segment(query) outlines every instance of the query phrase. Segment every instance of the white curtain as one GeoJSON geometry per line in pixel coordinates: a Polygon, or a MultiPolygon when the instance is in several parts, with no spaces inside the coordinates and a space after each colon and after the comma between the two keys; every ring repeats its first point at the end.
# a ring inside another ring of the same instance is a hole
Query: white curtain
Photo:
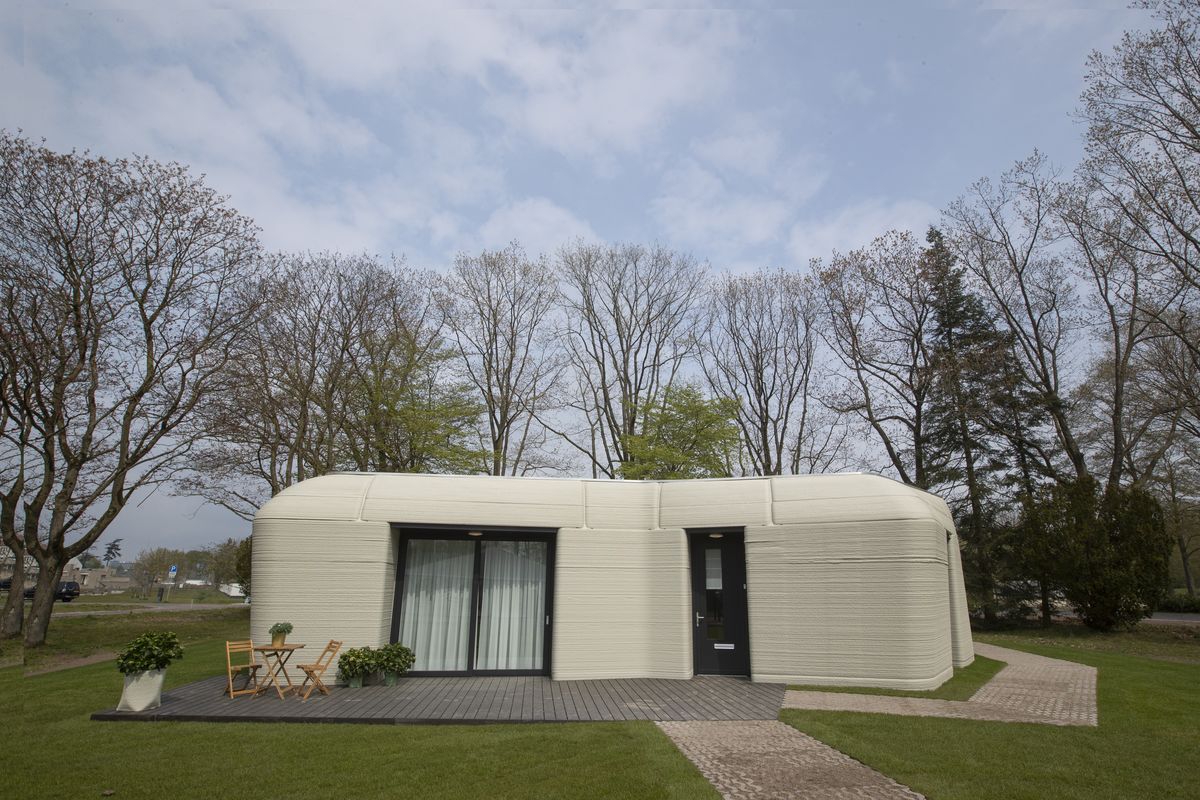
{"type": "Polygon", "coordinates": [[[468,670],[468,648],[470,632],[470,604],[475,542],[459,541],[411,539],[407,545],[399,641],[412,649],[415,656],[414,670],[468,670]]]}
{"type": "Polygon", "coordinates": [[[476,669],[487,670],[520,669],[540,669],[543,664],[543,644],[547,555],[546,542],[520,541],[491,541],[483,540],[483,582],[481,616],[479,622],[476,651],[476,669]]]}

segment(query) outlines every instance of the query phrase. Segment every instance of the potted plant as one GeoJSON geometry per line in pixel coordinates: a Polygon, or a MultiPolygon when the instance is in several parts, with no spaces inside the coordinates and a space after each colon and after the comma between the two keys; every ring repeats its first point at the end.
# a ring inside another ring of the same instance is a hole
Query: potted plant
{"type": "Polygon", "coordinates": [[[161,706],[161,693],[166,667],[173,661],[183,657],[183,651],[176,634],[172,632],[145,633],[131,641],[117,656],[117,669],[125,675],[124,686],[118,710],[139,712],[161,706]]]}
{"type": "Polygon", "coordinates": [[[269,632],[272,638],[272,647],[281,647],[285,645],[286,641],[286,636],[292,632],[294,626],[289,622],[277,622],[270,627],[269,632]]]}
{"type": "Polygon", "coordinates": [[[345,679],[349,688],[362,688],[364,677],[377,669],[377,654],[369,647],[347,649],[340,655],[338,662],[338,674],[345,679]]]}
{"type": "Polygon", "coordinates": [[[413,652],[401,643],[391,643],[377,650],[377,669],[383,673],[385,686],[395,686],[398,679],[410,669],[415,659],[413,652]]]}

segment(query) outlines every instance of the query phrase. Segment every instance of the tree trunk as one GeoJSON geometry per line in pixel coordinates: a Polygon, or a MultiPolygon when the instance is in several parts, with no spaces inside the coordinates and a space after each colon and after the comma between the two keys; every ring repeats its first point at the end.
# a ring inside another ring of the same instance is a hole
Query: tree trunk
{"type": "Polygon", "coordinates": [[[1049,582],[1044,580],[1039,580],[1040,594],[1041,620],[1042,627],[1050,627],[1052,624],[1052,612],[1049,582]]]}
{"type": "Polygon", "coordinates": [[[22,634],[24,625],[24,585],[26,577],[25,560],[25,552],[14,552],[14,564],[12,580],[0,620],[0,639],[9,639],[18,637],[22,634]]]}
{"type": "Polygon", "coordinates": [[[1186,586],[1189,597],[1194,598],[1196,597],[1194,582],[1189,562],[1188,541],[1182,536],[1177,536],[1176,541],[1181,557],[1182,567],[1186,586]]]}
{"type": "Polygon", "coordinates": [[[44,642],[53,610],[58,583],[62,575],[64,563],[60,560],[49,558],[42,562],[36,585],[36,589],[30,612],[25,627],[24,645],[28,648],[41,646],[44,642]]]}

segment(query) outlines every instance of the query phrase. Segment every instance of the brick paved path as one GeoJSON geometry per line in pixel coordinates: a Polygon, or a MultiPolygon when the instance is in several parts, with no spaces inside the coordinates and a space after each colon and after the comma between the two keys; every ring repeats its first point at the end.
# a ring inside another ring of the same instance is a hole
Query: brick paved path
{"type": "Polygon", "coordinates": [[[1094,667],[976,642],[975,653],[1008,663],[995,677],[967,701],[955,701],[811,691],[787,691],[783,707],[799,709],[845,711],[1063,725],[1097,726],[1098,722],[1096,699],[1096,671],[1094,667]]]}
{"type": "Polygon", "coordinates": [[[782,722],[756,720],[729,722],[662,722],[656,723],[727,800],[774,800],[778,798],[809,798],[816,800],[923,800],[923,796],[782,722]]]}
{"type": "MultiPolygon", "coordinates": [[[[770,800],[776,798],[812,798],[816,800],[912,800],[923,796],[780,721],[689,721],[657,723],[727,800],[770,800]]],[[[812,691],[787,691],[784,708],[865,712],[1058,725],[1097,725],[1096,671],[1093,667],[985,644],[976,643],[976,653],[1007,663],[991,680],[967,701],[956,701],[812,691]]]]}

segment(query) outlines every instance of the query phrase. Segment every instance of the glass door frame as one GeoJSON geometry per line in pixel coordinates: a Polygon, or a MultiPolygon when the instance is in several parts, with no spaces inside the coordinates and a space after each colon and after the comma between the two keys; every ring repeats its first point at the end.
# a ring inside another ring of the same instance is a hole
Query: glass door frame
{"type": "Polygon", "coordinates": [[[412,671],[408,674],[416,676],[502,676],[549,675],[551,669],[556,529],[392,523],[392,532],[397,538],[397,556],[392,616],[389,641],[395,643],[399,640],[408,541],[415,540],[469,541],[475,543],[474,562],[471,585],[467,670],[412,671]],[[475,670],[478,629],[483,601],[483,541],[522,541],[543,542],[547,544],[542,665],[540,669],[490,670],[475,670]],[[482,536],[470,536],[467,531],[479,531],[482,536]]]}

